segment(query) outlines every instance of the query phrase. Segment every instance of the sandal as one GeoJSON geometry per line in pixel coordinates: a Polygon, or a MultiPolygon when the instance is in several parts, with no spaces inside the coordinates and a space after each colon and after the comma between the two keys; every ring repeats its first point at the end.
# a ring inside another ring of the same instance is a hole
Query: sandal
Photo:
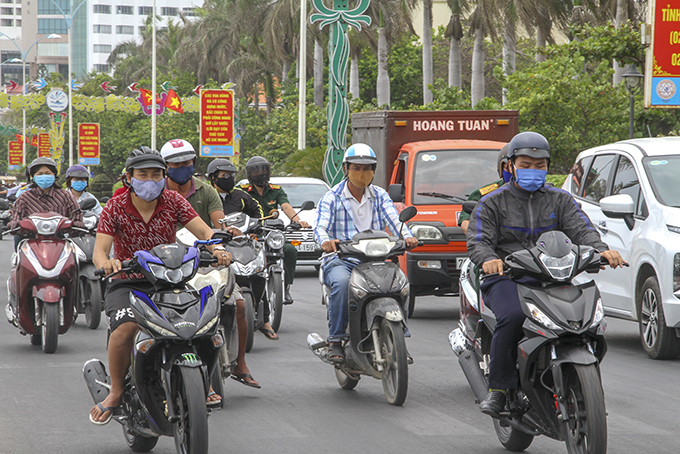
{"type": "MultiPolygon", "coordinates": [[[[205,405],[209,408],[214,408],[221,407],[222,403],[222,397],[218,395],[219,399],[217,400],[207,400],[205,405]]],[[[210,391],[207,397],[209,398],[212,396],[217,395],[217,393],[213,390],[214,391],[210,391]]]]}
{"type": "Polygon", "coordinates": [[[274,330],[262,327],[258,329],[260,330],[259,331],[263,333],[267,339],[272,340],[279,340],[278,336],[274,330]]]}
{"type": "Polygon", "coordinates": [[[344,350],[341,344],[337,343],[338,344],[334,343],[329,345],[329,349],[327,353],[327,359],[335,363],[340,363],[344,361],[344,350]]]}
{"type": "Polygon", "coordinates": [[[108,424],[111,420],[113,416],[114,412],[118,407],[119,406],[103,407],[101,403],[98,403],[95,405],[99,408],[102,413],[102,415],[107,412],[111,412],[108,416],[104,421],[99,421],[94,419],[90,413],[89,418],[90,420],[93,424],[98,425],[104,425],[108,424]]]}

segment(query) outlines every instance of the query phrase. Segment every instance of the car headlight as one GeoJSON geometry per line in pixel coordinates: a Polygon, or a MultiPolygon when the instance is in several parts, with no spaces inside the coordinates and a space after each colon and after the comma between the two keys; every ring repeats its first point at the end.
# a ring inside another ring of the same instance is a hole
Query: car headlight
{"type": "Polygon", "coordinates": [[[409,283],[408,279],[404,273],[400,270],[398,270],[393,280],[392,285],[390,291],[393,292],[400,292],[402,296],[407,296],[409,291],[409,283]]]}
{"type": "Polygon", "coordinates": [[[219,315],[217,315],[196,332],[197,335],[203,334],[205,333],[213,327],[218,320],[219,319],[219,315]]]}
{"type": "Polygon", "coordinates": [[[278,231],[271,231],[266,238],[266,242],[269,248],[274,249],[274,250],[283,248],[285,241],[285,237],[283,233],[278,231]]]}
{"type": "Polygon", "coordinates": [[[576,256],[573,252],[571,252],[565,256],[560,258],[549,256],[543,253],[539,254],[539,258],[550,275],[556,280],[567,280],[571,276],[576,256]]]}
{"type": "Polygon", "coordinates": [[[530,314],[532,319],[547,328],[553,330],[558,329],[562,329],[558,325],[553,322],[548,316],[532,303],[526,303],[528,310],[529,308],[530,314]]]}
{"type": "Polygon", "coordinates": [[[148,263],[149,268],[152,273],[157,279],[166,281],[172,284],[176,284],[193,274],[195,261],[194,259],[185,263],[179,269],[171,269],[161,265],[150,263],[148,263]]]}
{"type": "Polygon", "coordinates": [[[94,216],[84,216],[83,221],[83,222],[85,226],[88,230],[93,230],[96,226],[97,222],[97,218],[93,215],[94,216]]]}
{"type": "Polygon", "coordinates": [[[359,299],[363,299],[369,293],[367,289],[368,285],[365,279],[358,273],[352,273],[350,281],[350,288],[353,294],[359,299]]]}
{"type": "Polygon", "coordinates": [[[604,310],[602,300],[601,298],[598,298],[594,314],[592,324],[591,322],[590,328],[592,328],[598,325],[604,318],[604,310]]]}
{"type": "Polygon", "coordinates": [[[34,224],[39,235],[52,235],[56,233],[59,224],[61,220],[61,216],[57,216],[49,218],[43,218],[35,216],[29,216],[29,218],[34,224]]]}
{"type": "Polygon", "coordinates": [[[429,225],[416,224],[410,227],[413,234],[418,240],[431,241],[441,241],[444,239],[443,232],[439,228],[429,225]]]}

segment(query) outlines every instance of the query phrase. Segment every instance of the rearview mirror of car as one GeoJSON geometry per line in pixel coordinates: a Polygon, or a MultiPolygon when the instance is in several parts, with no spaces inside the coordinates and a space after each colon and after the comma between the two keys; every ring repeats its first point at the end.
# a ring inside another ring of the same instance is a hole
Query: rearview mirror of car
{"type": "Polygon", "coordinates": [[[635,222],[634,216],[635,210],[635,204],[631,196],[627,194],[618,194],[612,196],[606,197],[600,200],[600,206],[604,215],[610,218],[617,219],[623,219],[626,223],[627,226],[631,231],[635,222]]]}

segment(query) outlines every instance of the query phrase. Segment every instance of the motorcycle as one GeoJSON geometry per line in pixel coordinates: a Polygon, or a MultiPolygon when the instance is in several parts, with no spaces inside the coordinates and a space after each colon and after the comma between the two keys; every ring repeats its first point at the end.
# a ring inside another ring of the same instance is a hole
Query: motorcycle
{"type": "MultiPolygon", "coordinates": [[[[125,438],[130,449],[137,452],[148,452],[155,446],[160,436],[173,436],[178,454],[203,454],[209,450],[206,398],[210,387],[210,377],[218,363],[219,352],[224,342],[222,334],[218,332],[221,305],[216,292],[210,284],[198,289],[188,284],[196,275],[198,268],[216,262],[209,254],[201,254],[197,246],[221,243],[225,239],[212,239],[205,241],[196,241],[195,247],[187,247],[178,243],[159,245],[148,251],[137,251],[133,259],[122,262],[122,272],[141,273],[154,287],[154,294],[148,294],[133,290],[130,295],[130,307],[140,329],[135,337],[131,366],[125,380],[125,390],[120,408],[115,411],[112,418],[122,425],[125,438]]],[[[96,358],[84,363],[83,375],[95,404],[103,401],[110,389],[110,378],[103,363],[96,358]]],[[[104,273],[103,268],[95,273],[101,277],[104,273]]]]}
{"type": "Polygon", "coordinates": [[[107,283],[95,275],[96,268],[93,262],[93,253],[98,222],[98,217],[91,211],[97,203],[95,199],[85,199],[79,203],[83,212],[83,222],[87,230],[87,233],[73,239],[79,264],[79,297],[76,302],[78,314],[85,314],[87,326],[91,329],[97,329],[99,325],[103,308],[103,297],[107,283]]]}
{"type": "Polygon", "coordinates": [[[6,199],[0,199],[0,241],[4,236],[4,229],[11,221],[12,214],[10,201],[6,199]]]}
{"type": "MultiPolygon", "coordinates": [[[[196,275],[187,282],[194,288],[204,288],[207,284],[211,286],[221,305],[220,320],[217,330],[225,341],[219,351],[219,362],[211,377],[211,383],[215,392],[224,398],[223,381],[230,377],[236,365],[239,344],[236,311],[236,304],[233,294],[236,283],[231,267],[204,267],[198,269],[196,275]]],[[[191,232],[184,228],[177,232],[177,241],[186,246],[195,244],[196,238],[191,232]]],[[[225,232],[220,230],[214,230],[213,238],[225,237],[225,232]]]]}
{"type": "Polygon", "coordinates": [[[20,329],[21,334],[29,334],[32,345],[41,345],[44,353],[54,353],[57,348],[59,334],[65,334],[75,320],[77,313],[75,309],[78,298],[78,265],[73,241],[66,237],[71,230],[83,230],[72,227],[72,220],[53,212],[40,212],[20,221],[17,227],[8,232],[14,235],[20,235],[25,238],[19,243],[18,248],[11,258],[12,268],[7,282],[9,303],[6,307],[6,315],[9,322],[20,329]]]}
{"type": "MultiPolygon", "coordinates": [[[[515,280],[527,275],[539,282],[531,286],[518,282],[518,290],[522,308],[527,317],[523,324],[524,336],[518,344],[517,366],[520,382],[519,390],[509,390],[505,409],[493,418],[493,423],[498,439],[505,448],[512,451],[522,451],[529,447],[535,436],[542,435],[565,442],[569,453],[597,454],[607,452],[607,425],[604,396],[599,366],[607,350],[604,334],[606,327],[602,302],[596,284],[592,281],[582,285],[574,285],[571,280],[581,272],[596,273],[605,262],[593,247],[574,245],[563,232],[552,231],[541,234],[535,247],[512,253],[505,258],[509,278],[515,280]]],[[[449,342],[478,402],[487,396],[491,341],[497,319],[481,298],[476,269],[468,259],[460,270],[460,326],[449,334],[449,342]]]]}
{"type": "MultiPolygon", "coordinates": [[[[345,355],[343,362],[335,363],[328,358],[329,342],[316,333],[309,333],[307,343],[312,352],[323,361],[334,366],[337,381],[343,389],[350,390],[356,387],[363,374],[382,380],[384,393],[389,403],[398,406],[404,404],[408,388],[408,356],[404,337],[406,306],[410,286],[407,278],[396,263],[387,260],[405,254],[406,246],[402,237],[392,237],[385,231],[368,230],[354,235],[351,240],[338,242],[338,253],[324,254],[321,259],[337,254],[338,258],[354,258],[361,262],[352,271],[350,280],[348,328],[350,338],[342,343],[345,355]]],[[[402,225],[417,214],[417,208],[410,206],[401,212],[399,218],[402,225]]],[[[324,302],[327,308],[330,289],[323,282],[323,266],[320,273],[324,302]]]]}

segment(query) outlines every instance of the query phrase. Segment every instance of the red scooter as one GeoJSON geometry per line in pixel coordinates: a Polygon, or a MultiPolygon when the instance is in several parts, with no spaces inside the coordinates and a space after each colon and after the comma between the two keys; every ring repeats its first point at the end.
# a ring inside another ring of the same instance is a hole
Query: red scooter
{"type": "Polygon", "coordinates": [[[8,233],[24,236],[12,258],[12,268],[8,283],[9,303],[6,308],[6,314],[9,322],[19,328],[22,335],[30,334],[32,345],[42,345],[42,350],[46,353],[55,353],[59,334],[65,334],[75,320],[77,313],[75,309],[78,296],[78,264],[73,243],[65,236],[72,230],[82,230],[72,227],[72,220],[53,212],[40,212],[20,221],[18,226],[8,233]]]}

